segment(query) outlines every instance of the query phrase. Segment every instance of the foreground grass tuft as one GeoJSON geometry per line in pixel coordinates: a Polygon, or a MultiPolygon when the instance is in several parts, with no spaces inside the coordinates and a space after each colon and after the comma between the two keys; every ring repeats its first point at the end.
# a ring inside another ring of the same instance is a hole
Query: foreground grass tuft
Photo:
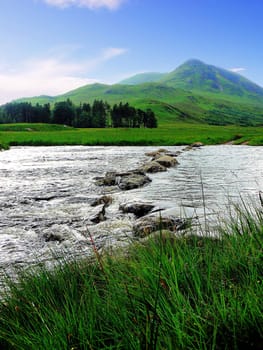
{"type": "Polygon", "coordinates": [[[263,337],[263,304],[262,300],[263,254],[263,217],[262,210],[236,209],[230,224],[220,228],[220,238],[199,237],[190,234],[179,238],[170,234],[162,233],[138,244],[132,245],[128,252],[100,257],[96,251],[96,260],[92,263],[87,260],[60,263],[53,271],[43,267],[38,270],[21,274],[19,283],[8,282],[10,291],[0,308],[0,349],[7,349],[150,349],[261,349],[263,337]]]}

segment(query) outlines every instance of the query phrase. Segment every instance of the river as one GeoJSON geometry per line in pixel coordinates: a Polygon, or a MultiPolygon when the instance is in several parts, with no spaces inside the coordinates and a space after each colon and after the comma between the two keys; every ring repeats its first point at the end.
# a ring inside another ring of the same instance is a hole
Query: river
{"type": "MultiPolygon", "coordinates": [[[[88,232],[90,232],[98,248],[128,244],[132,238],[132,225],[135,219],[131,214],[125,215],[120,212],[119,205],[128,202],[138,200],[153,203],[156,209],[165,209],[177,216],[198,217],[202,223],[205,208],[206,216],[212,222],[218,213],[224,213],[229,202],[239,202],[241,197],[257,200],[259,191],[263,189],[263,147],[222,145],[220,146],[208,146],[182,152],[178,157],[179,164],[165,172],[150,175],[152,182],[143,188],[126,191],[122,191],[117,187],[97,187],[94,182],[95,177],[104,175],[106,171],[125,171],[136,168],[150,159],[144,153],[158,149],[154,147],[92,147],[76,146],[54,147],[14,147],[7,151],[0,152],[0,179],[1,183],[0,198],[0,268],[7,270],[15,266],[22,266],[41,261],[49,261],[54,253],[77,256],[91,253],[92,248],[88,232]],[[104,194],[110,194],[114,201],[107,209],[106,215],[108,220],[99,224],[90,224],[89,219],[98,209],[90,206],[92,200],[104,194]],[[52,234],[60,235],[61,240],[46,240],[52,234]]],[[[165,147],[172,152],[181,151],[185,147],[165,147]]]]}

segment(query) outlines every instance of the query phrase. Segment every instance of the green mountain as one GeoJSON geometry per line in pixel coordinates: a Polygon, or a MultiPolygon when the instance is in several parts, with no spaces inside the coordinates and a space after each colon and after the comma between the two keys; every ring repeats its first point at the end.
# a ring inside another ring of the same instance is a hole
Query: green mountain
{"type": "Polygon", "coordinates": [[[263,89],[259,86],[240,75],[227,70],[206,64],[198,60],[194,59],[186,62],[170,73],[167,74],[162,77],[159,82],[164,83],[170,86],[199,92],[202,91],[241,97],[256,98],[263,98],[263,89]]]}
{"type": "Polygon", "coordinates": [[[238,74],[204,63],[198,60],[189,60],[170,73],[165,74],[157,73],[141,74],[126,80],[126,84],[105,85],[99,84],[87,85],[58,96],[53,97],[43,96],[20,100],[35,103],[53,103],[69,98],[76,104],[87,102],[91,102],[95,99],[102,99],[112,104],[121,102],[128,102],[138,108],[153,108],[159,120],[159,124],[182,121],[225,125],[229,124],[252,125],[263,125],[263,89],[254,83],[238,74]],[[154,82],[147,82],[148,80],[157,78],[159,74],[158,80],[154,82]]]}

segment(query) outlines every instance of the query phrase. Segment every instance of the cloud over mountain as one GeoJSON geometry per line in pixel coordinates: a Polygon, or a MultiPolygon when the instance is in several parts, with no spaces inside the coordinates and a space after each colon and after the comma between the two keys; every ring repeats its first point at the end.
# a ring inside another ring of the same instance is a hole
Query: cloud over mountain
{"type": "Polygon", "coordinates": [[[102,50],[96,56],[83,60],[73,60],[61,55],[53,55],[46,58],[37,58],[31,59],[18,63],[14,66],[6,64],[0,67],[0,104],[4,103],[17,98],[35,95],[56,95],[79,87],[90,83],[98,82],[98,79],[91,79],[90,77],[98,67],[100,67],[116,57],[124,54],[127,50],[123,48],[110,47],[102,50]]]}
{"type": "Polygon", "coordinates": [[[238,67],[229,69],[231,72],[238,73],[242,72],[246,70],[246,68],[238,67]]]}

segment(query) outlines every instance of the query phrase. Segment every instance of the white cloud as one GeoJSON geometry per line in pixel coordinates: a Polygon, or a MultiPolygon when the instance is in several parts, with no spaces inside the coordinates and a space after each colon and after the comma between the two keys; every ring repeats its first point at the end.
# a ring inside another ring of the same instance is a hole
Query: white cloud
{"type": "Polygon", "coordinates": [[[108,60],[117,56],[125,54],[128,50],[124,48],[108,48],[104,50],[103,49],[102,59],[104,60],[108,60]]]}
{"type": "Polygon", "coordinates": [[[66,60],[62,57],[54,57],[43,59],[31,59],[20,64],[20,66],[14,67],[5,65],[0,68],[0,104],[2,104],[18,98],[31,96],[44,95],[56,95],[61,94],[84,85],[96,82],[98,80],[87,78],[92,72],[103,64],[117,56],[124,54],[127,50],[120,48],[109,48],[104,50],[95,58],[80,62],[66,60]]]}
{"type": "Polygon", "coordinates": [[[90,9],[95,9],[103,7],[107,8],[111,10],[117,9],[124,1],[125,0],[42,0],[49,5],[55,6],[57,7],[64,8],[72,6],[82,7],[86,7],[90,9]]]}
{"type": "Polygon", "coordinates": [[[239,73],[246,70],[246,68],[238,67],[229,69],[231,71],[235,73],[239,73]]]}

